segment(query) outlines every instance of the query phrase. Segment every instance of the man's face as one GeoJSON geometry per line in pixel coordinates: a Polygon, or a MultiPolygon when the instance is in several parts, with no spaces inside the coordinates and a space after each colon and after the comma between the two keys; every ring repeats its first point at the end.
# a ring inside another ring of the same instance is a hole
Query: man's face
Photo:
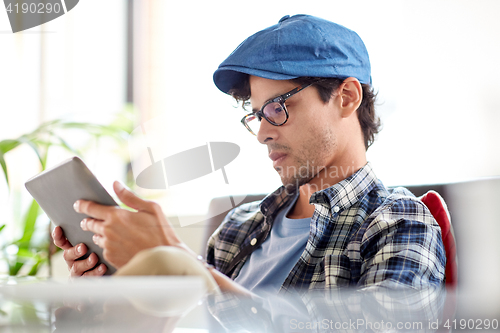
{"type": "MultiPolygon", "coordinates": [[[[273,166],[280,175],[283,185],[297,187],[308,183],[327,167],[335,164],[339,149],[339,141],[338,128],[340,120],[340,115],[335,105],[335,95],[326,104],[321,100],[316,89],[312,86],[303,90],[286,100],[285,104],[289,114],[288,122],[281,126],[273,126],[263,118],[257,137],[260,143],[267,145],[270,157],[273,162],[273,166]]],[[[251,97],[250,101],[254,111],[260,109],[264,103],[297,87],[297,84],[290,81],[272,80],[250,76],[251,97]]]]}

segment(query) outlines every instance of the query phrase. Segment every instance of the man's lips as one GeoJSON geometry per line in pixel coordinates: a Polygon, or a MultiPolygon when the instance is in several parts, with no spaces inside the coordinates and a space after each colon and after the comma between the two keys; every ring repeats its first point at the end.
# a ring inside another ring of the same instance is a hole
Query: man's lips
{"type": "Polygon", "coordinates": [[[278,152],[273,152],[269,154],[269,158],[273,161],[273,166],[275,167],[282,161],[286,158],[287,154],[278,152]]]}

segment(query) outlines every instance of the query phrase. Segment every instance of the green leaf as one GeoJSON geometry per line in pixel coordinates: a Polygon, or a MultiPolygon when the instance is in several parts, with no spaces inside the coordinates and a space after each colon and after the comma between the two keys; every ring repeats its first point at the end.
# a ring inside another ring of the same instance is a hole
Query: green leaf
{"type": "Polygon", "coordinates": [[[4,224],[1,226],[0,227],[0,232],[7,226],[4,224]]]}
{"type": "Polygon", "coordinates": [[[65,141],[61,136],[53,134],[59,140],[60,146],[61,146],[67,150],[77,155],[79,155],[80,154],[78,150],[74,148],[65,141]]]}
{"type": "Polygon", "coordinates": [[[29,244],[35,228],[36,221],[40,211],[38,203],[34,200],[33,199],[30,207],[23,222],[24,222],[24,230],[22,238],[18,241],[20,246],[25,247],[26,249],[26,244],[29,244]]]}
{"type": "Polygon", "coordinates": [[[27,259],[31,259],[35,257],[37,255],[28,248],[30,247],[19,247],[19,249],[17,255],[18,261],[20,261],[19,259],[21,258],[23,262],[26,262],[27,259]]]}
{"type": "Polygon", "coordinates": [[[47,260],[44,258],[39,257],[36,262],[31,268],[28,274],[30,276],[35,276],[37,274],[39,267],[47,260]]]}
{"type": "Polygon", "coordinates": [[[28,136],[38,136],[40,133],[47,132],[47,129],[55,126],[61,123],[63,121],[59,119],[57,119],[55,120],[49,121],[41,124],[40,126],[30,133],[29,132],[28,136]]]}
{"type": "Polygon", "coordinates": [[[18,140],[9,139],[1,141],[0,142],[0,151],[4,153],[4,154],[20,145],[22,143],[18,140]]]}
{"type": "Polygon", "coordinates": [[[0,141],[0,165],[2,168],[7,185],[10,190],[9,178],[8,175],[7,166],[4,155],[9,151],[15,148],[21,144],[22,143],[17,140],[8,139],[6,140],[0,141]]]}
{"type": "Polygon", "coordinates": [[[9,265],[9,275],[13,276],[17,275],[19,271],[25,263],[17,261],[13,266],[9,265]]]}
{"type": "Polygon", "coordinates": [[[60,128],[67,129],[81,129],[91,133],[98,132],[105,126],[96,124],[89,123],[69,122],[65,122],[60,124],[60,128]]]}
{"type": "Polygon", "coordinates": [[[10,189],[9,179],[7,170],[7,166],[4,158],[4,154],[0,149],[0,165],[1,165],[8,188],[10,189]]]}
{"type": "Polygon", "coordinates": [[[44,171],[45,167],[44,161],[40,153],[39,148],[33,140],[31,140],[26,136],[22,136],[18,138],[19,141],[28,145],[33,149],[37,156],[44,171]]]}

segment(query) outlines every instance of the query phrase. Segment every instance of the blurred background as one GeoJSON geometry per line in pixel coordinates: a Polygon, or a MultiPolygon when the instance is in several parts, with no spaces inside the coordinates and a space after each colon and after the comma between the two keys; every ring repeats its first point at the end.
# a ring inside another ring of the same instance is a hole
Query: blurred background
{"type": "MultiPolygon", "coordinates": [[[[500,68],[496,63],[500,56],[500,3],[496,1],[323,1],[251,2],[242,4],[231,1],[180,1],[84,0],[64,16],[29,30],[13,34],[5,11],[0,8],[0,160],[9,177],[0,177],[0,231],[3,259],[0,272],[47,275],[48,219],[32,206],[31,198],[24,188],[24,182],[46,167],[50,167],[75,154],[79,154],[108,190],[116,179],[125,182],[143,197],[158,200],[184,240],[196,251],[202,253],[201,230],[195,222],[181,228],[179,220],[202,221],[212,197],[234,194],[267,193],[276,189],[280,182],[267,155],[267,150],[239,124],[245,112],[229,97],[218,91],[212,80],[213,71],[246,37],[277,22],[283,15],[305,13],[331,20],[357,32],[365,42],[371,58],[373,84],[378,94],[378,112],[384,128],[367,154],[379,178],[388,186],[455,182],[500,175],[499,141],[500,101],[498,95],[500,68]],[[212,141],[229,141],[241,146],[240,156],[226,168],[229,186],[220,172],[165,190],[146,190],[134,186],[134,164],[150,148],[155,160],[212,141]],[[138,143],[132,134],[140,132],[148,138],[146,144],[138,143]]],[[[479,244],[482,239],[470,239],[479,244]]]]}

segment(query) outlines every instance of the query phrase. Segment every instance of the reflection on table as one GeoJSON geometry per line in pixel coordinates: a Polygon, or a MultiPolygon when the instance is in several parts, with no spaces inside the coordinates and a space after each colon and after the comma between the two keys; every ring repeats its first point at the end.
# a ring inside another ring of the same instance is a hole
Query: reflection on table
{"type": "Polygon", "coordinates": [[[230,294],[207,295],[201,278],[184,277],[134,277],[79,279],[68,281],[25,279],[5,279],[0,286],[0,331],[4,332],[173,332],[177,333],[230,332],[375,332],[383,331],[410,332],[446,332],[462,329],[497,330],[499,317],[498,297],[464,293],[438,288],[417,291],[412,289],[390,290],[373,288],[365,290],[346,290],[306,292],[297,292],[279,296],[262,291],[252,298],[243,298],[230,294]]]}

